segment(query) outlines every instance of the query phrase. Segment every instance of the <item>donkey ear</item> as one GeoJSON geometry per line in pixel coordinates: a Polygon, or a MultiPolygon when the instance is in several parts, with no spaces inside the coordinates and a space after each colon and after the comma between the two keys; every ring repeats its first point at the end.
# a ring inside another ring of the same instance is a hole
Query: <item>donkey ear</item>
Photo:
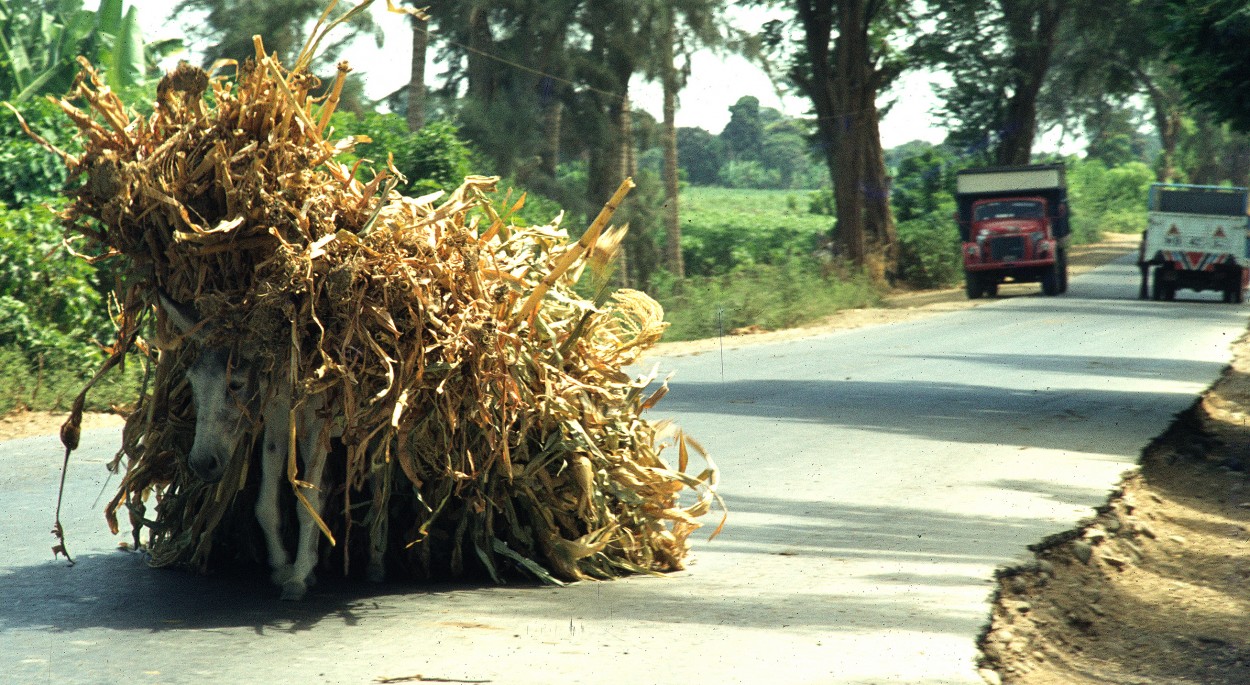
{"type": "Polygon", "coordinates": [[[174,300],[161,288],[156,289],[159,304],[175,327],[180,333],[185,335],[189,333],[194,337],[199,337],[200,331],[196,330],[200,323],[201,318],[193,305],[181,303],[174,300]]]}

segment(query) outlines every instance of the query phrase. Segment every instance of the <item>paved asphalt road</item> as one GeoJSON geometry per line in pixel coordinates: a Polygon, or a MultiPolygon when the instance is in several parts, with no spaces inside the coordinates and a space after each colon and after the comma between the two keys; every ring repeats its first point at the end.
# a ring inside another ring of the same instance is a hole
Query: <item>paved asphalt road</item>
{"type": "Polygon", "coordinates": [[[709,544],[699,538],[690,570],[667,578],[637,578],[557,589],[525,586],[323,586],[300,605],[278,602],[275,589],[254,581],[148,569],[139,555],[118,551],[99,513],[115,486],[101,467],[120,441],[117,430],[89,433],[69,472],[66,521],[75,567],[51,559],[49,534],[61,450],[53,437],[0,444],[0,683],[356,683],[428,681],[518,684],[841,683],[975,683],[975,637],[987,619],[993,569],[1023,559],[1026,545],[1071,526],[1098,504],[1147,443],[1218,376],[1249,311],[1204,295],[1173,303],[1138,302],[1135,267],[1123,260],[1073,280],[1067,296],[1016,296],[961,312],[787,342],[660,360],[678,375],[656,414],[675,417],[710,449],[721,467],[731,519],[723,535],[709,544]]]}

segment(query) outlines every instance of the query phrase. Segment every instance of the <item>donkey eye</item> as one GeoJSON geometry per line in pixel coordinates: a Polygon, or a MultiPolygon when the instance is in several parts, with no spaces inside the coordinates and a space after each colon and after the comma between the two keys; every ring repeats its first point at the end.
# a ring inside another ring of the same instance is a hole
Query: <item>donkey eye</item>
{"type": "Polygon", "coordinates": [[[244,380],[240,379],[233,379],[229,382],[228,387],[231,392],[236,393],[240,392],[244,390],[246,384],[244,380]]]}

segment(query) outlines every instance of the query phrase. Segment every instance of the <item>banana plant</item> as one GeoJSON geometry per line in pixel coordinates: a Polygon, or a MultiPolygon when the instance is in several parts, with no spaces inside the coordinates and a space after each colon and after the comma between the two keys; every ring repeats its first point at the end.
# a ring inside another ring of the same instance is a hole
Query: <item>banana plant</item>
{"type": "Polygon", "coordinates": [[[111,87],[121,89],[141,85],[156,73],[161,59],[182,49],[181,40],[173,39],[148,43],[144,41],[135,8],[124,9],[124,0],[103,0],[96,11],[83,9],[81,0],[63,0],[39,3],[0,0],[0,97],[18,103],[41,94],[63,94],[70,88],[78,68],[76,57],[82,54],[103,71],[106,80],[111,87]]]}

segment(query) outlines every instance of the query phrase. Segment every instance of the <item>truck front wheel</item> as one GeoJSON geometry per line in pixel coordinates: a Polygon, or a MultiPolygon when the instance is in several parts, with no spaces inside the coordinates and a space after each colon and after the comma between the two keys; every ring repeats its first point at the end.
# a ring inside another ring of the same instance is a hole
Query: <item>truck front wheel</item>
{"type": "Polygon", "coordinates": [[[984,294],[984,287],[980,274],[975,272],[965,272],[965,278],[966,294],[969,299],[978,299],[984,294]]]}
{"type": "Polygon", "coordinates": [[[1042,290],[1045,295],[1052,296],[1059,294],[1062,290],[1061,275],[1058,262],[1057,262],[1043,273],[1041,280],[1042,290]]]}

